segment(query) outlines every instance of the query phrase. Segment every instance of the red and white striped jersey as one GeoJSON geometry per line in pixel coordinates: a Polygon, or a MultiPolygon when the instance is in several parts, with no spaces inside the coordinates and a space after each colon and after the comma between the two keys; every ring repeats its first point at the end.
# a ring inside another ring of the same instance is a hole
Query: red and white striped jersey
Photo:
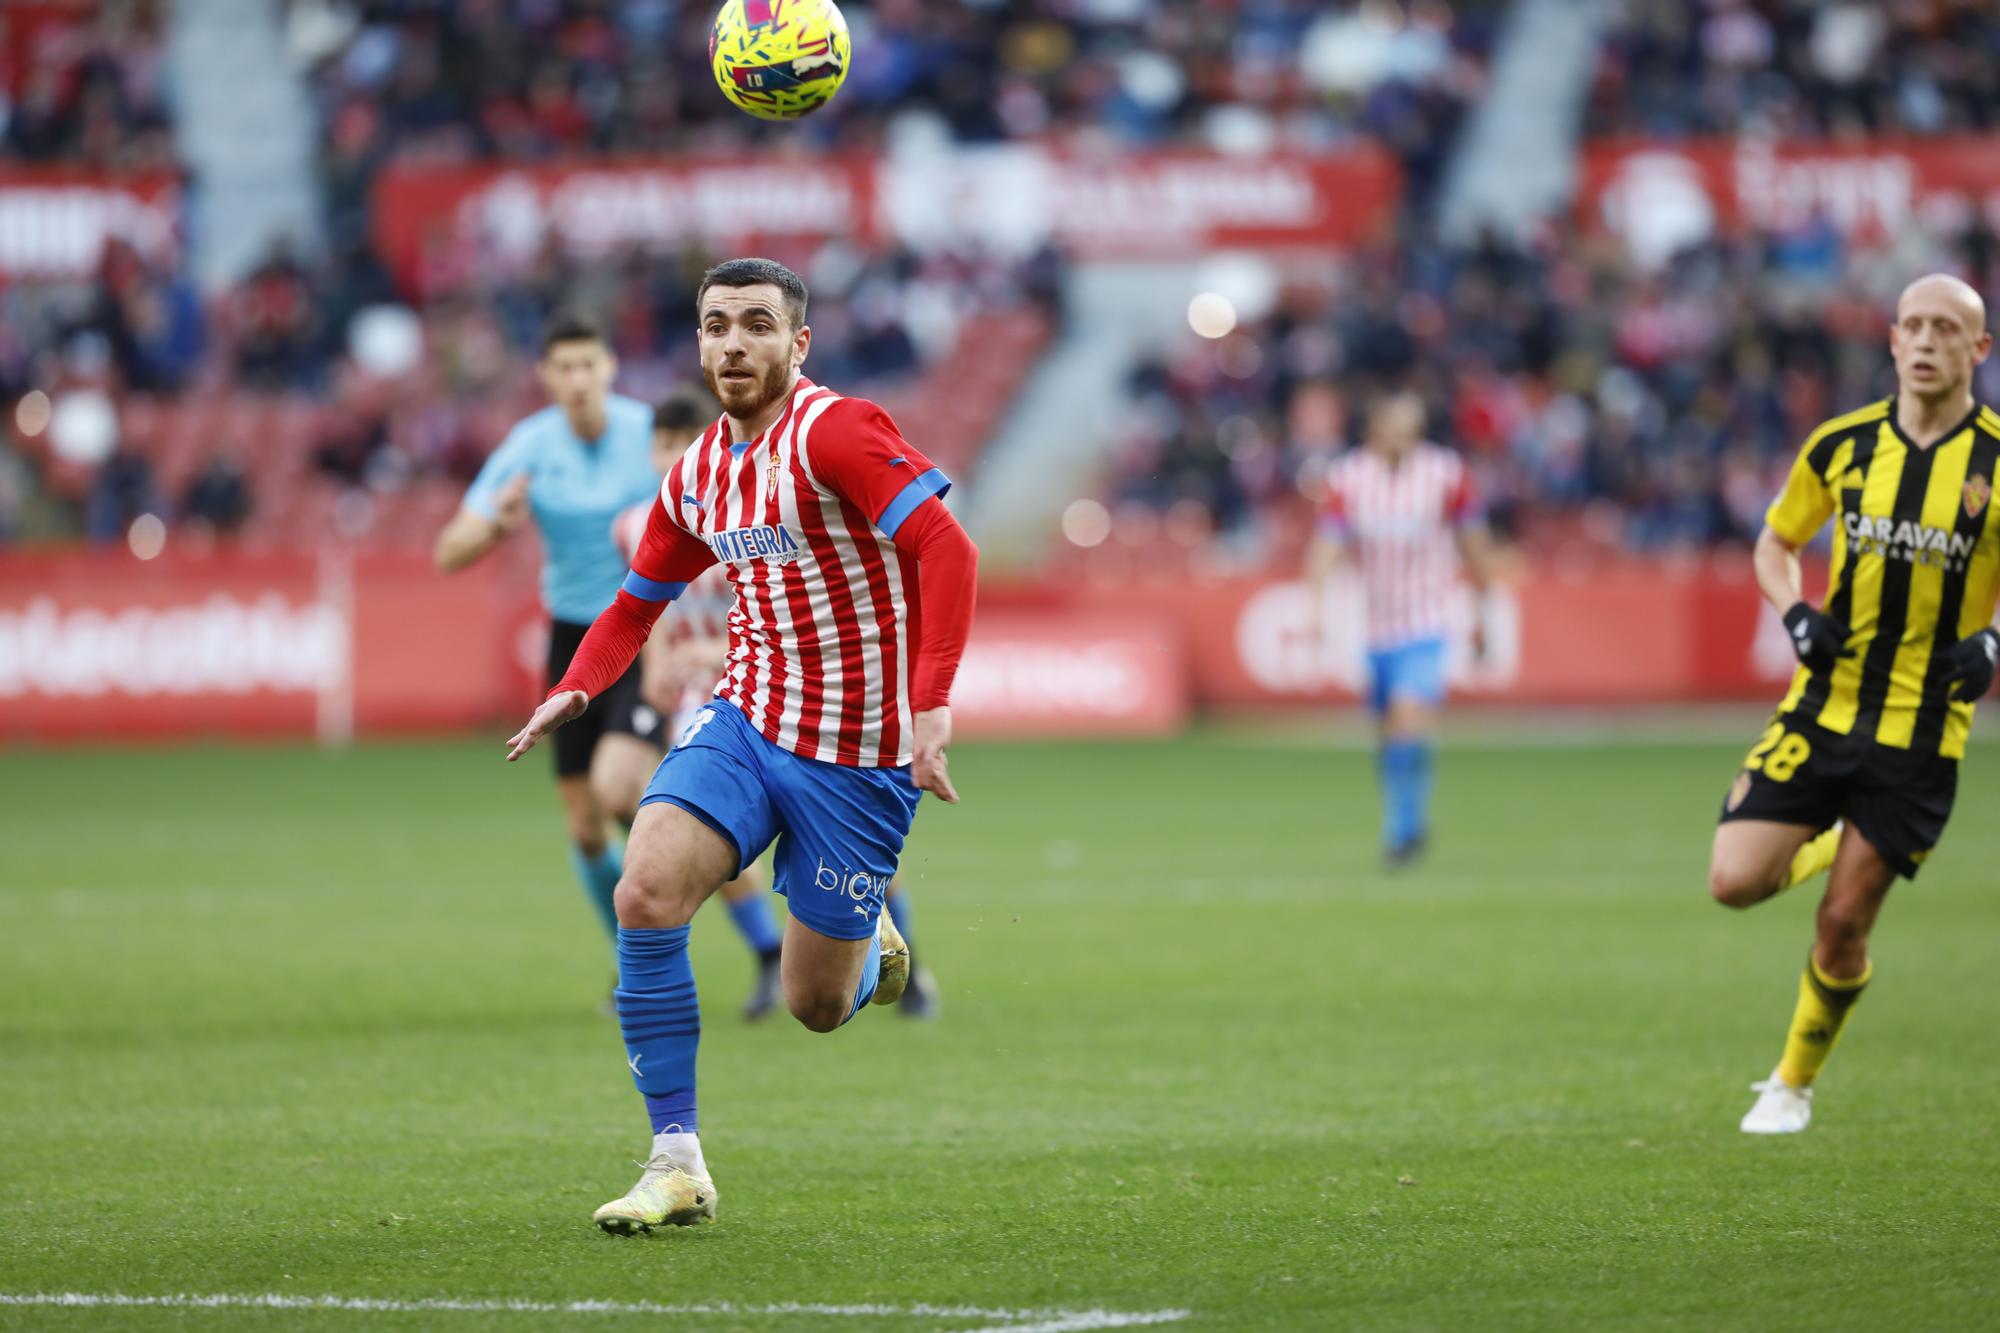
{"type": "Polygon", "coordinates": [[[1343,542],[1355,555],[1363,585],[1369,646],[1376,649],[1446,634],[1450,597],[1459,564],[1454,531],[1477,511],[1464,461],[1454,452],[1428,443],[1417,443],[1395,464],[1368,447],[1349,450],[1329,470],[1323,521],[1329,535],[1343,542]]]}
{"type": "Polygon", "coordinates": [[[887,414],[870,401],[844,397],[801,377],[779,418],[758,439],[732,447],[725,417],[694,442],[664,479],[625,587],[633,595],[660,601],[710,565],[719,563],[734,595],[727,619],[729,652],[717,696],[731,703],[771,741],[803,757],[858,767],[905,766],[913,758],[909,677],[919,633],[918,562],[903,557],[891,539],[918,504],[950,487],[942,473],[902,438],[887,414]]]}

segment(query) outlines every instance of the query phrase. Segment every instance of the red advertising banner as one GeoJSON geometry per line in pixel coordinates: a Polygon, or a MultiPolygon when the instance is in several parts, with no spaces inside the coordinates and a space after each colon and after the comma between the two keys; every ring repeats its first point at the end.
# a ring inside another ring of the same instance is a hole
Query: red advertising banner
{"type": "MultiPolygon", "coordinates": [[[[329,738],[412,729],[516,725],[540,695],[545,631],[530,581],[492,564],[447,579],[418,556],[184,557],[141,562],[119,553],[0,557],[0,741],[163,738],[221,734],[329,738]]],[[[965,736],[1156,734],[1180,727],[1193,707],[1264,707],[1351,703],[1366,679],[1357,589],[1339,584],[1317,623],[1306,587],[1292,579],[1245,579],[1207,584],[1143,582],[988,589],[953,694],[955,720],[965,736]]],[[[1473,608],[1462,602],[1448,654],[1453,690],[1473,699],[1530,704],[1605,704],[1775,698],[1794,663],[1784,629],[1762,604],[1745,569],[1717,565],[1682,568],[1632,562],[1571,571],[1539,569],[1495,597],[1487,622],[1488,654],[1475,662],[1466,639],[1473,608]]]]}
{"type": "Polygon", "coordinates": [[[1390,217],[1400,195],[1400,176],[1389,156],[1369,146],[1332,154],[1281,154],[1243,157],[1183,150],[1098,156],[1013,145],[885,162],[880,169],[878,231],[912,241],[961,239],[1004,249],[1026,249],[1052,239],[1078,256],[1111,258],[1188,256],[1219,248],[1256,249],[1337,248],[1358,242],[1390,217]]]}
{"type": "Polygon", "coordinates": [[[552,238],[576,257],[669,247],[693,240],[736,251],[845,236],[923,243],[957,241],[1024,250],[1051,239],[1087,256],[1184,255],[1219,247],[1256,248],[1332,247],[1354,242],[1391,215],[1401,186],[1390,157],[1369,146],[1336,154],[1241,157],[1175,151],[1093,158],[1028,145],[895,158],[832,156],[711,159],[670,157],[536,165],[390,164],[377,179],[373,213],[376,243],[394,270],[409,281],[430,245],[472,249],[491,262],[525,265],[552,238]]]}
{"type": "Polygon", "coordinates": [[[115,175],[0,163],[0,278],[75,279],[95,273],[108,241],[124,241],[150,260],[167,264],[177,258],[182,244],[181,191],[177,178],[167,174],[115,175]]]}
{"type": "MultiPolygon", "coordinates": [[[[1461,594],[1447,646],[1447,673],[1454,692],[1487,701],[1527,704],[1617,704],[1775,697],[1790,676],[1795,660],[1778,618],[1765,608],[1746,569],[1734,572],[1713,568],[1683,570],[1636,561],[1571,572],[1539,570],[1519,584],[1496,591],[1487,612],[1485,656],[1475,659],[1469,637],[1475,614],[1469,594],[1461,594]]],[[[1293,579],[1246,579],[1206,585],[1154,584],[1091,588],[1082,596],[1110,607],[1179,611],[1196,702],[1204,706],[1244,707],[1352,701],[1364,687],[1366,671],[1359,589],[1351,582],[1336,584],[1317,619],[1305,584],[1293,579]]]]}
{"type": "Polygon", "coordinates": [[[378,248],[392,268],[407,279],[416,272],[427,245],[474,246],[483,258],[505,265],[526,265],[552,239],[577,258],[675,247],[694,241],[754,251],[766,242],[866,233],[872,216],[873,175],[862,159],[836,157],[699,159],[666,157],[584,163],[523,165],[401,163],[388,166],[378,175],[373,202],[373,227],[378,248]]]}
{"type": "Polygon", "coordinates": [[[124,555],[54,555],[0,559],[0,740],[181,737],[214,734],[344,737],[352,732],[469,725],[518,706],[518,685],[500,641],[505,601],[491,578],[448,583],[421,560],[402,557],[298,557],[135,560],[124,555]]]}
{"type": "Polygon", "coordinates": [[[978,616],[954,685],[952,705],[955,732],[968,736],[1163,734],[1177,730],[1187,719],[1192,699],[1179,626],[1167,617],[1128,613],[1029,613],[1000,611],[978,616]]]}
{"type": "Polygon", "coordinates": [[[1975,209],[2000,220],[2000,135],[1917,139],[1866,139],[1832,142],[1772,142],[1745,138],[1672,144],[1619,140],[1592,143],[1581,158],[1577,206],[1582,219],[1618,232],[1644,260],[1656,261],[1719,230],[1743,227],[1766,232],[1790,232],[1821,216],[1843,235],[1871,240],[1892,237],[1911,220],[1935,215],[1962,216],[1975,209]]]}

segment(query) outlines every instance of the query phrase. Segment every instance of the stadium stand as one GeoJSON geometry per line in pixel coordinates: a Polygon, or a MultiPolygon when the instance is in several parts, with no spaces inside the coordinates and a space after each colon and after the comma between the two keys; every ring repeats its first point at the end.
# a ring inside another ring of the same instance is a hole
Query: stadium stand
{"type": "Polygon", "coordinates": [[[1857,0],[1740,0],[1696,6],[1672,0],[1622,0],[1618,19],[1603,48],[1589,121],[1601,133],[1683,134],[1713,132],[1830,136],[1864,133],[1920,135],[1991,129],[2000,124],[2000,90],[1990,74],[2000,54],[2000,30],[1992,22],[1990,6],[1974,0],[1905,4],[1862,3],[1857,0]]]}

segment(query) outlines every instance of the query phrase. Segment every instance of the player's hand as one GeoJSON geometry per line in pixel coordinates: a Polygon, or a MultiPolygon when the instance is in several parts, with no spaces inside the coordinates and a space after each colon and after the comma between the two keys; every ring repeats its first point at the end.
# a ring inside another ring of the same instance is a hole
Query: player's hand
{"type": "Polygon", "coordinates": [[[941,706],[916,713],[914,717],[914,753],[911,775],[915,786],[953,804],[959,803],[959,798],[948,776],[945,751],[951,740],[952,727],[949,707],[941,706]]]}
{"type": "Polygon", "coordinates": [[[572,690],[549,698],[535,712],[526,726],[508,740],[510,748],[506,758],[510,763],[534,747],[538,740],[564,723],[582,714],[589,702],[589,696],[581,690],[572,690]]]}
{"type": "Polygon", "coordinates": [[[529,513],[528,497],[530,478],[528,474],[522,473],[515,476],[502,486],[494,498],[494,525],[504,535],[510,535],[521,527],[529,513]]]}
{"type": "Polygon", "coordinates": [[[1959,642],[1948,652],[1945,680],[1952,685],[1951,698],[1959,700],[1976,700],[1984,696],[1991,687],[2000,658],[2000,632],[1990,626],[1959,642]]]}
{"type": "Polygon", "coordinates": [[[1810,671],[1819,672],[1830,670],[1838,660],[1854,656],[1854,651],[1846,645],[1850,628],[1802,600],[1784,612],[1783,620],[1798,658],[1810,671]]]}

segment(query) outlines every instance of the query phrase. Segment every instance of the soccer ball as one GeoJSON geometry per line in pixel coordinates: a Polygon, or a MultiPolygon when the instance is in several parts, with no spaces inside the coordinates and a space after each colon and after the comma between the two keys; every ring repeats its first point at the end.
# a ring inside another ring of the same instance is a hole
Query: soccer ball
{"type": "Polygon", "coordinates": [[[761,119],[779,120],[799,118],[819,108],[832,98],[844,81],[850,61],[850,41],[845,19],[832,0],[725,0],[712,25],[709,53],[713,74],[724,97],[741,109],[761,119]]]}

